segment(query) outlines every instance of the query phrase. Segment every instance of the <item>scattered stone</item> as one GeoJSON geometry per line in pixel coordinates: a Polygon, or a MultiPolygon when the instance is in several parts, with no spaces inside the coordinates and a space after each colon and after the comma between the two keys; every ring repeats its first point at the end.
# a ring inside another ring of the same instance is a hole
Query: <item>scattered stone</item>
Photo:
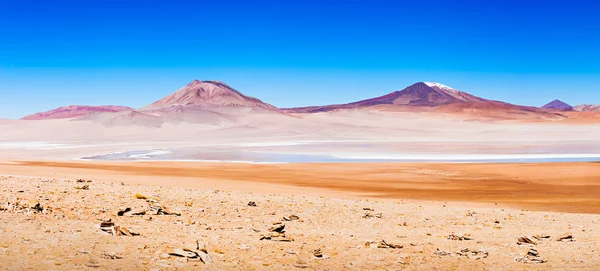
{"type": "Polygon", "coordinates": [[[269,229],[270,233],[261,237],[260,240],[268,240],[282,242],[290,242],[294,241],[294,239],[286,235],[284,229],[285,227],[286,226],[282,224],[271,228],[269,229]]]}
{"type": "Polygon", "coordinates": [[[84,183],[87,181],[83,179],[77,179],[76,182],[79,183],[84,183]]]}
{"type": "Polygon", "coordinates": [[[537,249],[533,248],[530,248],[528,251],[527,256],[528,254],[528,256],[539,257],[539,251],[538,253],[537,249]]]}
{"type": "Polygon", "coordinates": [[[206,264],[208,264],[212,263],[212,259],[208,253],[208,252],[205,246],[197,241],[196,242],[196,246],[193,248],[179,248],[172,251],[169,255],[183,258],[193,260],[199,260],[206,264]]]}
{"type": "Polygon", "coordinates": [[[261,237],[260,240],[267,240],[279,242],[293,242],[294,240],[294,238],[286,236],[284,233],[283,235],[275,236],[266,235],[261,237]]]}
{"type": "Polygon", "coordinates": [[[89,190],[89,187],[91,187],[87,184],[86,184],[82,186],[76,186],[75,189],[84,190],[89,190]]]}
{"type": "Polygon", "coordinates": [[[249,201],[247,205],[251,207],[257,207],[257,206],[256,202],[252,201],[249,201]]]}
{"type": "Polygon", "coordinates": [[[139,193],[136,193],[135,196],[136,199],[148,199],[147,197],[139,193]]]}
{"type": "Polygon", "coordinates": [[[281,233],[285,231],[284,228],[285,230],[285,225],[283,224],[279,225],[277,225],[273,227],[272,227],[268,230],[271,232],[276,232],[281,233]]]}
{"type": "Polygon", "coordinates": [[[119,259],[123,259],[123,257],[115,254],[116,253],[108,253],[106,252],[102,254],[101,257],[105,259],[112,259],[110,260],[119,259]]]}
{"type": "Polygon", "coordinates": [[[363,218],[382,218],[382,213],[378,213],[374,215],[372,213],[368,212],[366,212],[364,216],[363,214],[363,218]]]}
{"type": "Polygon", "coordinates": [[[551,236],[542,234],[543,235],[536,235],[532,237],[538,240],[547,239],[551,238],[551,236]]]}
{"type": "Polygon", "coordinates": [[[363,209],[363,210],[368,211],[375,211],[375,210],[371,208],[366,207],[364,208],[363,209]]]}
{"type": "Polygon", "coordinates": [[[519,237],[518,240],[517,244],[520,245],[527,244],[531,244],[536,245],[538,244],[529,238],[524,236],[523,237],[519,237]]]}
{"type": "Polygon", "coordinates": [[[314,257],[315,260],[321,260],[327,259],[331,258],[327,255],[323,254],[321,249],[320,248],[312,251],[312,253],[314,257]]]}
{"type": "Polygon", "coordinates": [[[129,236],[131,237],[140,235],[138,233],[132,232],[126,228],[119,226],[114,224],[116,223],[109,221],[102,221],[100,225],[100,230],[114,236],[129,236]]]}
{"type": "Polygon", "coordinates": [[[557,237],[557,241],[561,241],[574,242],[575,240],[573,236],[571,235],[564,235],[566,236],[562,236],[558,238],[557,237]]]}
{"type": "Polygon", "coordinates": [[[539,253],[536,248],[530,247],[526,255],[523,257],[516,258],[515,261],[525,263],[545,263],[548,261],[541,258],[540,257],[539,253]]]}
{"type": "Polygon", "coordinates": [[[454,234],[450,234],[447,239],[449,240],[462,241],[468,240],[472,240],[473,239],[469,236],[471,235],[457,234],[459,235],[454,234]]]}
{"type": "Polygon", "coordinates": [[[382,240],[378,243],[377,247],[380,248],[385,248],[400,249],[404,247],[405,246],[400,245],[387,243],[385,240],[382,240]]]}
{"type": "Polygon", "coordinates": [[[470,259],[473,259],[478,260],[486,258],[490,255],[489,254],[487,251],[477,250],[471,250],[468,248],[466,248],[456,253],[457,255],[466,257],[470,259]]]}
{"type": "Polygon", "coordinates": [[[187,251],[183,249],[179,248],[174,250],[168,255],[179,257],[183,257],[194,258],[198,256],[197,253],[191,251],[187,251]]]}
{"type": "Polygon", "coordinates": [[[443,257],[441,256],[451,256],[452,254],[451,252],[443,251],[438,248],[434,253],[435,255],[443,257]]]}
{"type": "Polygon", "coordinates": [[[157,201],[156,200],[148,199],[147,202],[150,206],[149,209],[152,215],[168,215],[181,216],[181,214],[179,213],[172,212],[168,210],[157,201]]]}
{"type": "Polygon", "coordinates": [[[112,223],[112,219],[109,218],[109,219],[102,220],[100,226],[101,228],[106,227],[111,227],[115,225],[113,221],[112,223]]]}
{"type": "Polygon", "coordinates": [[[130,213],[128,214],[132,216],[145,215],[147,211],[143,210],[138,210],[140,211],[133,211],[130,213]]]}
{"type": "Polygon", "coordinates": [[[283,217],[283,220],[286,221],[290,221],[299,220],[299,217],[293,214],[287,217],[283,217]]]}
{"type": "Polygon", "coordinates": [[[139,234],[129,231],[127,228],[123,227],[120,228],[122,234],[127,236],[131,236],[130,237],[139,235],[139,234]]]}
{"type": "Polygon", "coordinates": [[[276,222],[278,223],[273,223],[276,225],[272,227],[269,230],[270,233],[261,237],[260,240],[268,240],[282,242],[289,242],[294,241],[294,239],[285,235],[285,225],[280,222],[276,222]]]}
{"type": "Polygon", "coordinates": [[[132,209],[128,207],[126,208],[122,208],[118,211],[117,215],[118,213],[118,216],[122,216],[126,213],[131,211],[132,209]]]}

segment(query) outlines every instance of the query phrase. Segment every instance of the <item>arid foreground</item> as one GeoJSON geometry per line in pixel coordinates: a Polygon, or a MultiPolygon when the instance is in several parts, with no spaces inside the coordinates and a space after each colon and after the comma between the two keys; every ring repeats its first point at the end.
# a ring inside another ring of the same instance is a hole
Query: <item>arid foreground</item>
{"type": "MultiPolygon", "coordinates": [[[[468,208],[469,204],[396,199],[380,201],[369,199],[343,199],[316,196],[329,190],[304,196],[300,186],[297,193],[270,194],[254,183],[256,193],[245,187],[235,191],[177,186],[176,177],[159,176],[144,184],[142,176],[133,176],[123,172],[111,173],[110,180],[95,180],[103,171],[87,171],[91,177],[83,176],[86,170],[72,171],[59,167],[45,169],[44,175],[39,168],[4,165],[5,172],[44,176],[40,177],[0,177],[0,270],[87,270],[98,269],[121,270],[295,270],[299,269],[322,270],[599,270],[600,236],[597,231],[600,215],[588,214],[526,211],[499,206],[468,208]],[[48,177],[49,173],[66,176],[78,173],[85,179],[48,177]],[[163,178],[163,186],[154,185],[156,178],[163,178]],[[142,183],[120,182],[130,178],[142,183]]],[[[433,178],[446,178],[444,174],[429,175],[433,178]]],[[[239,173],[241,169],[233,167],[230,171],[239,173]]],[[[431,171],[413,171],[413,173],[441,172],[431,171]]]]}

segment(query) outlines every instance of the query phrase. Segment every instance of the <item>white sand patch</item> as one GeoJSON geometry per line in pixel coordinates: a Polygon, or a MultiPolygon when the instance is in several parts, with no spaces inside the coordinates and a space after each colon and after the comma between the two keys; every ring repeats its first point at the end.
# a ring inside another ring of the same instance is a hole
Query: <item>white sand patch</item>
{"type": "Polygon", "coordinates": [[[69,145],[67,144],[45,142],[39,141],[41,142],[0,142],[0,149],[35,149],[56,148],[65,147],[69,145]]]}
{"type": "Polygon", "coordinates": [[[151,158],[153,156],[170,154],[174,152],[162,150],[152,150],[154,151],[145,152],[147,153],[129,155],[128,158],[147,159],[151,158]]]}
{"type": "Polygon", "coordinates": [[[388,153],[329,153],[328,155],[338,158],[344,159],[393,160],[442,160],[459,161],[482,160],[512,160],[523,159],[527,160],[532,159],[544,160],[545,159],[587,159],[600,158],[600,154],[518,154],[410,154],[388,153]]]}

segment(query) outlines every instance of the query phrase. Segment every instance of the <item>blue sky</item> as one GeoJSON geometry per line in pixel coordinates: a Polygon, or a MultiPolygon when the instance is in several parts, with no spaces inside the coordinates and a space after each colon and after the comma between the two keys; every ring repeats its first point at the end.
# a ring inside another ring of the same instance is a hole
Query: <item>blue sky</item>
{"type": "Polygon", "coordinates": [[[600,19],[600,4],[589,1],[321,1],[156,1],[62,1],[0,0],[0,117],[13,118],[70,104],[113,104],[140,107],[169,94],[194,79],[223,81],[244,93],[281,107],[287,107],[348,102],[381,95],[420,81],[436,81],[482,97],[529,105],[541,105],[557,97],[571,104],[600,103],[600,19]]]}

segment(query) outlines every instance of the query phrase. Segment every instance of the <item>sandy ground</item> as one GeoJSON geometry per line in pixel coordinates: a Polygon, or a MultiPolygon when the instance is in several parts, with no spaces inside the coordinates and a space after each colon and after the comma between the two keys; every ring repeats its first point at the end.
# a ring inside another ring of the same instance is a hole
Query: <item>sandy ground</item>
{"type": "Polygon", "coordinates": [[[0,173],[16,176],[39,176],[47,178],[92,178],[99,181],[112,182],[121,182],[144,185],[173,185],[190,188],[232,190],[252,192],[261,192],[356,198],[388,199],[392,200],[403,199],[449,202],[464,202],[458,206],[470,207],[475,205],[492,207],[497,206],[531,210],[585,213],[600,213],[600,163],[524,163],[520,164],[450,163],[318,163],[264,164],[176,162],[71,162],[49,161],[19,161],[0,164],[0,173]]]}
{"type": "Polygon", "coordinates": [[[595,163],[508,165],[410,164],[309,164],[263,165],[184,163],[89,163],[26,162],[22,163],[5,163],[1,166],[0,215],[0,270],[79,270],[94,269],[127,270],[186,270],[193,269],[226,270],[452,270],[598,270],[600,239],[595,225],[600,221],[600,215],[592,214],[529,211],[547,209],[577,212],[599,213],[597,176],[600,172],[595,163]],[[213,263],[205,264],[194,259],[168,255],[179,248],[194,247],[196,240],[204,244],[213,263]],[[111,236],[98,228],[102,219],[109,219],[139,236],[111,236]],[[285,225],[285,237],[294,241],[260,240],[277,221],[285,225]],[[150,207],[156,205],[181,216],[151,214],[150,207]],[[540,256],[528,256],[527,263],[516,261],[526,256],[532,247],[540,256]],[[377,248],[381,240],[403,248],[377,248]],[[518,244],[518,237],[528,237],[534,244],[518,244]],[[158,204],[134,197],[136,193],[154,199],[158,204]],[[127,207],[133,209],[119,217],[118,211],[127,207]],[[506,172],[520,175],[523,180],[513,179],[506,172]],[[473,240],[451,240],[450,235],[456,238],[465,237],[473,240]],[[556,240],[572,234],[573,240],[556,240]],[[79,177],[93,182],[76,183],[79,177]],[[299,220],[286,221],[293,213],[299,220]],[[131,215],[146,210],[146,215],[131,215]],[[580,199],[583,203],[573,203],[572,199],[580,199]],[[316,257],[318,248],[324,256],[316,257]],[[88,190],[78,189],[85,185],[89,186],[88,190]],[[248,206],[252,200],[258,206],[248,206]],[[23,256],[35,260],[23,261],[23,256]]]}
{"type": "Polygon", "coordinates": [[[0,269],[5,270],[249,270],[564,270],[597,270],[600,266],[598,255],[600,239],[595,226],[600,220],[600,215],[533,212],[498,208],[471,208],[426,204],[416,202],[343,199],[324,197],[189,188],[174,186],[156,186],[93,181],[79,184],[73,179],[2,177],[0,223],[0,269]],[[211,261],[208,265],[196,259],[168,255],[182,248],[197,249],[196,241],[202,243],[211,261]],[[100,222],[107,219],[139,236],[113,236],[99,229],[100,222]],[[259,240],[264,236],[278,236],[268,230],[281,225],[285,225],[285,237],[274,237],[270,240],[259,240]],[[172,215],[153,214],[150,206],[158,205],[172,215]],[[518,237],[526,237],[536,244],[518,244],[518,237]],[[117,213],[126,207],[133,209],[121,216],[117,213]],[[136,193],[154,200],[136,199],[136,193]],[[526,256],[532,247],[538,256],[526,256]],[[573,237],[562,241],[556,239],[569,236],[573,237]],[[146,215],[132,215],[145,210],[146,215]],[[86,185],[88,190],[77,189],[86,185]],[[256,206],[247,205],[252,200],[256,206]],[[516,261],[524,257],[526,262],[516,261]]]}

